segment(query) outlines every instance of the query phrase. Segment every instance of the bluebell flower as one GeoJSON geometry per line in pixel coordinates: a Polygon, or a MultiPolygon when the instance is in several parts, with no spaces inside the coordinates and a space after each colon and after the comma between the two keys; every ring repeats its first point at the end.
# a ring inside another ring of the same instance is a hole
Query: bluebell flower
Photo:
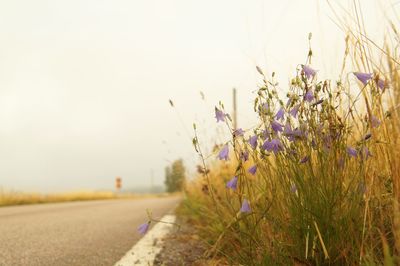
{"type": "Polygon", "coordinates": [[[226,187],[232,189],[232,190],[236,190],[237,186],[238,178],[237,176],[234,176],[232,179],[227,182],[226,187]]]}
{"type": "Polygon", "coordinates": [[[372,77],[372,73],[367,73],[357,72],[353,72],[353,73],[357,78],[360,82],[361,81],[365,86],[368,82],[372,77]]]}
{"type": "Polygon", "coordinates": [[[357,150],[352,147],[348,146],[347,149],[347,153],[352,157],[357,157],[357,150]]]}
{"type": "Polygon", "coordinates": [[[292,134],[292,130],[291,126],[289,122],[287,122],[284,127],[283,134],[287,136],[290,136],[292,134]]]}
{"type": "Polygon", "coordinates": [[[267,128],[263,130],[262,133],[262,137],[265,139],[269,137],[271,133],[267,128]]]}
{"type": "Polygon", "coordinates": [[[264,149],[270,152],[278,153],[278,152],[283,150],[283,147],[279,139],[273,139],[270,141],[265,141],[262,147],[264,149]]]}
{"type": "Polygon", "coordinates": [[[146,223],[141,224],[137,229],[139,233],[143,235],[148,231],[150,224],[150,222],[146,222],[146,223]]]}
{"type": "Polygon", "coordinates": [[[384,89],[386,86],[386,82],[384,80],[380,79],[379,78],[376,82],[379,89],[384,90],[384,89]]]}
{"type": "Polygon", "coordinates": [[[312,68],[311,67],[306,65],[302,65],[302,69],[304,73],[307,78],[308,79],[313,78],[315,76],[317,71],[312,68]]]}
{"type": "Polygon", "coordinates": [[[274,119],[271,123],[271,125],[272,129],[276,132],[281,132],[283,131],[283,127],[280,123],[275,120],[274,119]]]}
{"type": "Polygon", "coordinates": [[[215,108],[215,117],[217,120],[217,122],[224,122],[225,120],[226,115],[223,111],[219,110],[216,106],[215,108]]]}
{"type": "Polygon", "coordinates": [[[244,130],[241,128],[236,129],[233,133],[233,135],[236,137],[245,135],[244,134],[244,130]]]}
{"type": "Polygon", "coordinates": [[[256,149],[257,148],[257,144],[258,136],[256,135],[253,136],[249,138],[249,143],[253,149],[256,149]]]}
{"type": "Polygon", "coordinates": [[[312,102],[314,99],[314,97],[312,89],[308,89],[305,95],[304,96],[304,100],[308,102],[312,102]]]}
{"type": "Polygon", "coordinates": [[[300,106],[300,104],[296,105],[289,111],[290,115],[294,117],[295,118],[297,118],[297,116],[300,106]]]}
{"type": "Polygon", "coordinates": [[[295,128],[295,129],[291,131],[291,135],[298,137],[304,137],[302,136],[306,137],[307,136],[307,132],[303,132],[301,129],[297,128],[295,128]]]}
{"type": "Polygon", "coordinates": [[[227,143],[226,145],[224,145],[222,149],[220,151],[218,155],[218,158],[221,160],[226,160],[226,162],[229,158],[229,147],[227,143]]]}
{"type": "Polygon", "coordinates": [[[284,113],[285,113],[283,108],[280,108],[276,114],[275,117],[277,120],[283,120],[284,118],[284,113]]]}
{"type": "Polygon", "coordinates": [[[251,211],[251,209],[248,201],[246,200],[248,199],[244,199],[242,203],[242,205],[240,211],[240,212],[245,213],[250,213],[251,211]]]}
{"type": "Polygon", "coordinates": [[[257,166],[255,165],[254,165],[248,169],[248,172],[252,174],[253,175],[255,175],[257,170],[257,166]]]}
{"type": "Polygon", "coordinates": [[[366,147],[364,147],[363,150],[363,158],[365,159],[369,159],[367,158],[372,157],[372,155],[368,148],[366,147]]]}

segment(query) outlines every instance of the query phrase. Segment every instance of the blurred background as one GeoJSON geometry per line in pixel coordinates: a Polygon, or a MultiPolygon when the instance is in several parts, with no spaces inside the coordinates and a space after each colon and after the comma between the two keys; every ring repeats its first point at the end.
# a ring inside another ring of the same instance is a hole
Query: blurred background
{"type": "MultiPolygon", "coordinates": [[[[193,121],[198,125],[201,143],[217,144],[223,141],[224,131],[215,123],[214,108],[221,99],[228,111],[232,109],[232,87],[238,91],[238,121],[240,127],[245,128],[253,124],[256,118],[252,110],[253,93],[261,82],[254,66],[260,66],[269,77],[275,71],[277,80],[285,92],[290,77],[295,76],[297,67],[305,62],[309,47],[308,33],[312,32],[313,64],[321,78],[337,78],[342,65],[345,32],[336,24],[340,20],[331,7],[344,11],[352,8],[352,1],[288,0],[284,1],[258,0],[241,1],[237,0],[204,1],[180,0],[156,1],[122,0],[36,1],[0,1],[0,188],[48,193],[81,189],[98,190],[114,190],[116,176],[120,176],[125,190],[146,190],[151,187],[163,189],[166,167],[179,158],[183,158],[189,176],[194,172],[198,159],[191,143],[193,121]],[[170,108],[169,99],[173,101],[175,108],[170,108]],[[213,140],[216,132],[222,138],[213,140]]],[[[378,31],[384,22],[381,16],[394,17],[400,5],[397,1],[364,0],[362,4],[365,28],[381,45],[385,32],[378,31]]]]}

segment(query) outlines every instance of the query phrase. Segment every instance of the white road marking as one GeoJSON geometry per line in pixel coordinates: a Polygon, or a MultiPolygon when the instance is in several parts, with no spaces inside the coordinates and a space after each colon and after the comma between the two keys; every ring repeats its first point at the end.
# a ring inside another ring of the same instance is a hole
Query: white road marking
{"type": "Polygon", "coordinates": [[[154,260],[157,254],[161,251],[163,242],[163,238],[172,230],[173,225],[168,223],[174,223],[176,219],[176,215],[166,215],[160,220],[166,223],[159,222],[142,237],[121,259],[113,266],[121,266],[144,265],[153,265],[154,260]]]}

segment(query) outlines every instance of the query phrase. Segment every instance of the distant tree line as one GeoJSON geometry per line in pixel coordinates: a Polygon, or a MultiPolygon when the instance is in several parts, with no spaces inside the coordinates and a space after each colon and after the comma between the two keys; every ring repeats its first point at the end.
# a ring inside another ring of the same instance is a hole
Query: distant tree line
{"type": "Polygon", "coordinates": [[[186,177],[185,175],[186,170],[182,159],[179,159],[174,161],[171,165],[166,167],[165,170],[165,183],[167,191],[168,192],[173,192],[180,191],[183,189],[186,177]]]}

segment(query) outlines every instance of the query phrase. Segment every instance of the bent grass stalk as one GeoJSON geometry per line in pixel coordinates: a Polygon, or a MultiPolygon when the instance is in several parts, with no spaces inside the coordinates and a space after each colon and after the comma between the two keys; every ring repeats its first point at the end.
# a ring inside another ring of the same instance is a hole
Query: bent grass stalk
{"type": "Polygon", "coordinates": [[[313,222],[317,232],[320,242],[321,246],[322,246],[325,257],[325,259],[329,259],[329,255],[324,242],[318,227],[317,223],[315,221],[313,222]]]}

